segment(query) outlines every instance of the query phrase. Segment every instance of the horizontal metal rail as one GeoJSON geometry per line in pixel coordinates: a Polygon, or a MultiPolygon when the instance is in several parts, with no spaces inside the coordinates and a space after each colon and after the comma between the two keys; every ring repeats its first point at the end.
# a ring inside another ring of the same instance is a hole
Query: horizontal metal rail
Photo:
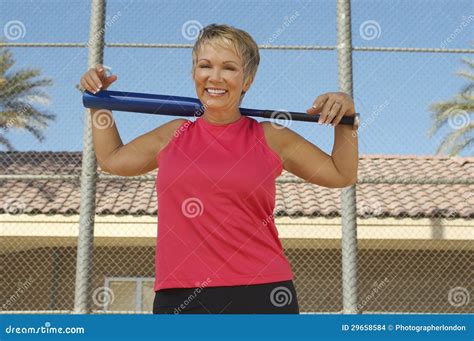
{"type": "MultiPolygon", "coordinates": [[[[376,52],[397,52],[420,53],[444,53],[467,54],[474,54],[474,49],[456,49],[434,48],[414,48],[392,47],[359,47],[355,46],[351,48],[353,51],[376,52]]],[[[24,43],[0,42],[0,47],[42,47],[49,48],[66,47],[71,48],[75,47],[80,48],[84,48],[88,47],[88,43],[38,43],[24,43]]],[[[259,49],[286,50],[336,50],[339,46],[331,45],[259,45],[259,49]]],[[[105,43],[106,47],[146,48],[192,48],[194,44],[162,44],[140,43],[105,43]]]]}
{"type": "MultiPolygon", "coordinates": [[[[386,178],[365,177],[358,179],[357,184],[432,184],[436,185],[447,184],[456,184],[469,185],[474,184],[474,178],[461,179],[457,178],[437,178],[433,179],[421,178],[386,178]]],[[[26,174],[18,175],[0,175],[0,181],[10,180],[21,181],[41,180],[42,181],[56,181],[61,180],[63,181],[70,180],[74,181],[79,179],[81,175],[36,175],[32,174],[30,175],[26,174]]],[[[98,174],[98,180],[119,180],[142,181],[156,181],[156,175],[130,176],[118,176],[106,174],[98,174]]],[[[277,178],[276,183],[304,183],[305,181],[297,179],[279,180],[277,178]]]]}

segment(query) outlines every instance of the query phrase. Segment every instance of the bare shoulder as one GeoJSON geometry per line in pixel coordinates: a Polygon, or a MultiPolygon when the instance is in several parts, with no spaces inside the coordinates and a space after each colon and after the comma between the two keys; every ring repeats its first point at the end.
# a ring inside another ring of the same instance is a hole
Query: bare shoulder
{"type": "Polygon", "coordinates": [[[304,145],[310,144],[303,137],[294,131],[282,125],[275,122],[264,121],[260,123],[263,128],[265,136],[266,141],[270,148],[274,150],[280,157],[285,165],[285,161],[286,163],[290,157],[290,154],[295,154],[297,149],[301,148],[304,145]]]}
{"type": "Polygon", "coordinates": [[[144,174],[157,168],[156,156],[168,143],[177,129],[187,120],[184,119],[175,119],[164,124],[134,139],[128,143],[118,148],[111,154],[107,160],[100,165],[102,169],[108,173],[125,176],[134,176],[144,174]]]}
{"type": "Polygon", "coordinates": [[[264,132],[266,142],[269,147],[274,151],[282,158],[282,154],[284,145],[283,144],[285,140],[284,135],[286,134],[285,129],[288,129],[283,126],[278,124],[278,123],[266,121],[263,121],[259,123],[262,127],[264,132]]]}
{"type": "Polygon", "coordinates": [[[189,120],[183,119],[174,119],[162,125],[155,129],[155,132],[160,142],[160,149],[163,149],[171,140],[173,136],[180,127],[182,125],[189,120]]]}
{"type": "Polygon", "coordinates": [[[168,143],[172,140],[173,136],[180,126],[188,120],[185,119],[174,119],[161,125],[143,135],[137,139],[137,146],[138,150],[147,150],[153,157],[158,153],[165,148],[168,143]]]}

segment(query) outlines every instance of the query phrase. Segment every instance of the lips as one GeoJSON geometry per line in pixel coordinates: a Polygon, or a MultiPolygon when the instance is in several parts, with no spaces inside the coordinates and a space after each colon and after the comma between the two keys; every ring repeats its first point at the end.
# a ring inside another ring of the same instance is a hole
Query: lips
{"type": "Polygon", "coordinates": [[[216,97],[225,95],[228,91],[224,89],[212,88],[206,88],[205,91],[208,95],[216,97]]]}

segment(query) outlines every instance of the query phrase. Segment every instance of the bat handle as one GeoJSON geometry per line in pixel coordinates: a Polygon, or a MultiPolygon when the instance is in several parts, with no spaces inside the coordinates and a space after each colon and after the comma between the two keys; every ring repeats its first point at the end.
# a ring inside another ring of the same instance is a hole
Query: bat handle
{"type": "MultiPolygon", "coordinates": [[[[320,117],[319,114],[312,115],[305,113],[282,111],[260,110],[240,108],[240,112],[244,115],[286,121],[295,121],[312,122],[317,123],[320,117]]],[[[345,116],[340,120],[339,124],[348,125],[352,126],[356,131],[359,127],[360,123],[360,114],[355,112],[354,116],[345,116]]]]}

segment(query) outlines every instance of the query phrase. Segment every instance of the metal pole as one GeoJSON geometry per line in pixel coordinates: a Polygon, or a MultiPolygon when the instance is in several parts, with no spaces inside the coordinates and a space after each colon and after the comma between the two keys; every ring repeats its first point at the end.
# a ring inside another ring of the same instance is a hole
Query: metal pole
{"type": "MultiPolygon", "coordinates": [[[[341,189],[342,233],[341,243],[342,263],[342,280],[343,302],[343,314],[353,314],[357,313],[357,230],[356,196],[355,185],[341,189]]],[[[350,0],[337,0],[337,35],[338,43],[337,47],[338,57],[338,65],[339,87],[341,91],[353,96],[352,63],[351,19],[350,0]]]]}
{"type": "MultiPolygon", "coordinates": [[[[81,191],[79,232],[78,239],[76,269],[74,314],[85,314],[90,312],[90,296],[92,273],[93,242],[94,232],[95,202],[97,173],[96,172],[96,160],[93,145],[90,111],[86,109],[83,139],[83,147],[81,177],[81,191]]],[[[106,0],[92,0],[91,5],[91,10],[90,27],[88,48],[89,52],[88,59],[88,68],[94,67],[97,63],[103,63],[106,0]]]]}

